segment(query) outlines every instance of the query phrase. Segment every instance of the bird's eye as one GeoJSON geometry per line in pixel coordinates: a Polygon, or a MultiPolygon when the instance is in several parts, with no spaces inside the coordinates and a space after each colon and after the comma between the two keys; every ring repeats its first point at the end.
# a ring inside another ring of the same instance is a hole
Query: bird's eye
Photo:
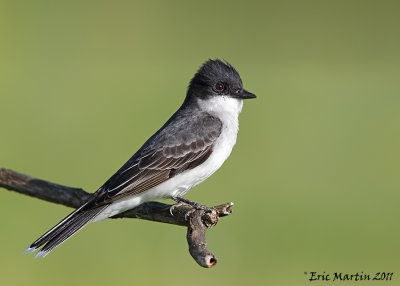
{"type": "Polygon", "coordinates": [[[216,83],[214,88],[216,92],[221,93],[225,90],[225,84],[223,82],[220,82],[216,83]]]}

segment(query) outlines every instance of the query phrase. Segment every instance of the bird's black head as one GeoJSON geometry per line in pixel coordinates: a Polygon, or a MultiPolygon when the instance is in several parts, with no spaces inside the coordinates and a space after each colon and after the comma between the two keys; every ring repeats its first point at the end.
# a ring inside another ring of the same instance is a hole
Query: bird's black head
{"type": "Polygon", "coordinates": [[[187,93],[188,97],[196,97],[204,99],[215,96],[223,96],[241,99],[246,99],[255,98],[255,95],[243,89],[242,81],[239,74],[233,66],[226,62],[217,59],[215,60],[209,60],[204,63],[197,72],[191,81],[187,93]]]}

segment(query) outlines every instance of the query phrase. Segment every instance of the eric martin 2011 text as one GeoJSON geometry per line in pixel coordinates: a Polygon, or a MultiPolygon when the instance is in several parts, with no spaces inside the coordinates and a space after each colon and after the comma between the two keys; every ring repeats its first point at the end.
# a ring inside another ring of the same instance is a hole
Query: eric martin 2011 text
{"type": "Polygon", "coordinates": [[[315,281],[370,281],[374,280],[381,281],[391,281],[393,277],[394,272],[377,272],[372,275],[370,274],[366,274],[362,272],[351,273],[335,272],[331,273],[321,272],[323,273],[315,272],[305,272],[304,274],[308,276],[308,280],[312,282],[315,281]]]}

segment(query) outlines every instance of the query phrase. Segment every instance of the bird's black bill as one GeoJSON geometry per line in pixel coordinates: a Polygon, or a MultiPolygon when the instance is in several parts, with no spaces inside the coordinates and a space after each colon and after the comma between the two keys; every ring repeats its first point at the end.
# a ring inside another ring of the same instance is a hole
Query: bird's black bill
{"type": "Polygon", "coordinates": [[[242,99],[251,99],[256,98],[256,95],[243,89],[242,95],[241,93],[238,97],[242,99]]]}

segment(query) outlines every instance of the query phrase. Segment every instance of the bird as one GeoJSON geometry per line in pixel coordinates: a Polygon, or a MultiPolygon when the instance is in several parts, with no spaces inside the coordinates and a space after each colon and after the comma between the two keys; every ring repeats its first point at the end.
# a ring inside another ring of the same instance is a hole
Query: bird
{"type": "Polygon", "coordinates": [[[89,200],[66,217],[35,241],[27,248],[26,252],[37,252],[35,257],[44,257],[89,223],[103,220],[133,208],[147,201],[164,198],[170,198],[177,202],[185,202],[201,208],[202,205],[188,200],[183,197],[188,191],[206,179],[222,166],[224,162],[229,156],[236,142],[239,125],[238,118],[243,106],[243,100],[256,98],[256,95],[244,89],[241,78],[237,70],[225,60],[215,59],[209,59],[202,64],[189,83],[184,101],[178,109],[157,132],[148,139],[136,153],[91,196],[89,200]]]}

